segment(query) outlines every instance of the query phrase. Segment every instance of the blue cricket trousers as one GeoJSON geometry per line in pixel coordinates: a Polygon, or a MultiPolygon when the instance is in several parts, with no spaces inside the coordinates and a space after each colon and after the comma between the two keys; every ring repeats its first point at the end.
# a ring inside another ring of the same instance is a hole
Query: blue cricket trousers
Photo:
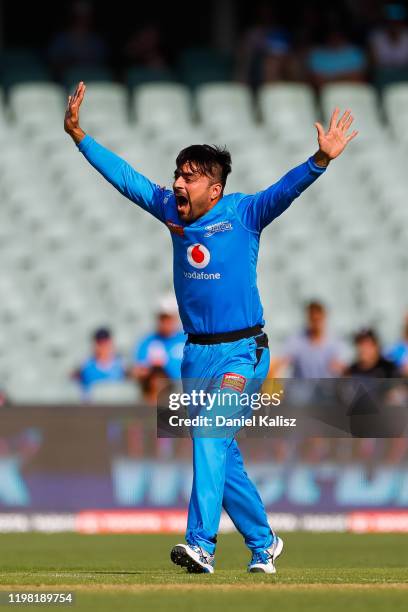
{"type": "MultiPolygon", "coordinates": [[[[266,513],[261,499],[254,485],[246,474],[241,454],[234,436],[234,431],[230,431],[225,437],[222,432],[210,437],[193,436],[193,482],[188,514],[186,537],[187,543],[198,545],[210,553],[214,554],[222,507],[226,511],[239,532],[243,535],[246,545],[253,551],[261,551],[271,546],[274,535],[268,523],[266,513]]],[[[184,392],[189,392],[193,389],[224,393],[241,393],[227,386],[223,388],[225,374],[233,373],[245,378],[245,387],[243,392],[249,394],[258,392],[268,372],[270,359],[268,348],[259,348],[255,338],[251,337],[232,342],[206,345],[187,343],[185,347],[182,365],[182,373],[184,392]]],[[[228,416],[248,415],[253,412],[247,408],[229,408],[224,406],[216,408],[216,413],[228,416]]],[[[210,415],[214,412],[204,410],[199,413],[210,415]]]]}

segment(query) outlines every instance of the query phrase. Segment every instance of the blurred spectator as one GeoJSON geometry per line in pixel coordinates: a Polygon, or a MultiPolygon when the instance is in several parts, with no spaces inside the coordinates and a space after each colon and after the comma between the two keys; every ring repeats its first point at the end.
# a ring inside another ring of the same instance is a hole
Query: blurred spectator
{"type": "Polygon", "coordinates": [[[408,28],[405,22],[407,15],[407,9],[401,4],[385,4],[384,11],[384,22],[382,26],[372,32],[369,38],[369,48],[371,57],[374,67],[374,78],[378,84],[385,84],[394,80],[408,79],[408,28]]]}
{"type": "MultiPolygon", "coordinates": [[[[167,409],[169,405],[169,394],[173,391],[173,386],[171,380],[165,370],[159,366],[153,366],[145,377],[141,381],[142,397],[145,404],[153,408],[158,408],[162,407],[167,409]]],[[[175,439],[159,437],[155,433],[153,443],[155,448],[154,453],[155,459],[164,460],[168,460],[172,458],[174,454],[175,439]]]]}
{"type": "Polygon", "coordinates": [[[80,384],[85,394],[89,392],[94,384],[110,381],[115,382],[122,381],[126,378],[127,374],[123,360],[116,352],[111,332],[108,328],[100,328],[93,334],[93,353],[74,374],[74,376],[80,384]]]}
{"type": "Polygon", "coordinates": [[[8,401],[7,395],[5,391],[4,390],[0,388],[0,408],[7,405],[8,401]]]}
{"type": "Polygon", "coordinates": [[[367,328],[361,330],[355,335],[354,340],[356,351],[356,361],[351,364],[345,371],[346,376],[382,378],[391,378],[399,376],[399,369],[395,364],[382,356],[380,344],[376,333],[373,329],[367,328]]]}
{"type": "Polygon", "coordinates": [[[276,18],[272,5],[268,2],[263,1],[258,3],[255,8],[255,24],[245,32],[239,50],[237,75],[238,79],[255,87],[264,82],[279,81],[294,78],[296,73],[295,64],[295,57],[292,51],[291,37],[287,29],[280,24],[276,18]]]}
{"type": "Polygon", "coordinates": [[[314,47],[309,53],[306,59],[307,68],[312,82],[318,88],[325,84],[334,82],[347,81],[363,82],[365,78],[366,62],[366,58],[363,50],[351,43],[344,31],[340,29],[336,28],[328,31],[325,37],[324,44],[314,47]]]}
{"type": "Polygon", "coordinates": [[[151,368],[159,366],[164,370],[170,379],[179,379],[181,376],[181,363],[186,336],[180,329],[180,324],[178,314],[177,304],[174,296],[170,295],[164,297],[160,303],[157,317],[156,330],[142,339],[135,348],[133,362],[134,360],[133,376],[142,383],[145,378],[149,375],[151,368]]]}
{"type": "Polygon", "coordinates": [[[395,363],[398,368],[406,375],[408,376],[408,314],[407,312],[405,319],[402,339],[400,341],[390,348],[386,355],[389,360],[395,363]]]}
{"type": "MultiPolygon", "coordinates": [[[[171,380],[164,368],[157,366],[153,366],[148,371],[147,375],[141,379],[141,383],[142,395],[144,403],[152,407],[156,407],[160,393],[165,391],[171,392],[170,390],[171,380]]],[[[165,407],[168,407],[168,402],[164,401],[165,407]]]]}
{"type": "Polygon", "coordinates": [[[65,69],[73,67],[77,65],[95,65],[103,63],[107,57],[107,48],[103,39],[100,35],[93,31],[93,8],[91,3],[84,1],[78,1],[73,3],[71,10],[71,23],[67,29],[56,34],[49,47],[48,52],[49,58],[58,76],[61,76],[65,69]]]}
{"type": "Polygon", "coordinates": [[[329,334],[327,330],[327,314],[325,306],[317,301],[311,301],[306,308],[306,326],[305,330],[289,339],[286,345],[283,356],[271,364],[274,371],[273,375],[277,376],[276,370],[290,366],[294,377],[303,379],[316,378],[328,378],[337,377],[343,370],[342,356],[344,349],[341,342],[335,337],[329,334]]]}
{"type": "Polygon", "coordinates": [[[126,43],[123,49],[123,54],[128,64],[132,66],[141,66],[153,69],[161,69],[167,67],[167,63],[163,49],[163,45],[160,31],[158,25],[150,23],[134,31],[126,43]]]}

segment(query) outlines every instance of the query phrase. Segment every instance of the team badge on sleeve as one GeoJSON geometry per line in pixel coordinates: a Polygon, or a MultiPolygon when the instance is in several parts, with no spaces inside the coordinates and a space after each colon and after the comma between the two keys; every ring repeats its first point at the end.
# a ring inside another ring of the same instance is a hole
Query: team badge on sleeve
{"type": "Polygon", "coordinates": [[[234,373],[225,373],[222,379],[221,388],[230,388],[242,393],[245,387],[246,383],[246,379],[244,376],[234,373]]]}

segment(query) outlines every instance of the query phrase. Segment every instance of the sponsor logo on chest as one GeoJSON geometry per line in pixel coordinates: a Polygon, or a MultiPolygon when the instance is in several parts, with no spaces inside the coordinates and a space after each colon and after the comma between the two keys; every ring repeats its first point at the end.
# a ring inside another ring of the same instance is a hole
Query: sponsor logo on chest
{"type": "Polygon", "coordinates": [[[187,250],[187,258],[190,265],[195,268],[200,269],[205,268],[209,263],[211,258],[210,251],[203,245],[199,243],[196,243],[189,246],[187,250]]]}
{"type": "Polygon", "coordinates": [[[233,228],[232,223],[229,221],[221,221],[211,225],[205,226],[206,233],[204,235],[205,239],[212,236],[217,233],[222,232],[231,231],[233,228]]]}

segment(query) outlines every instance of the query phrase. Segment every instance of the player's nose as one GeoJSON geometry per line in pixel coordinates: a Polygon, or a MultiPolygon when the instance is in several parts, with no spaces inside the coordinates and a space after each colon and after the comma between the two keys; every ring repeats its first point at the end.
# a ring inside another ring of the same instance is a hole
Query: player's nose
{"type": "Polygon", "coordinates": [[[182,176],[178,176],[174,181],[174,187],[184,187],[184,180],[182,176]]]}

